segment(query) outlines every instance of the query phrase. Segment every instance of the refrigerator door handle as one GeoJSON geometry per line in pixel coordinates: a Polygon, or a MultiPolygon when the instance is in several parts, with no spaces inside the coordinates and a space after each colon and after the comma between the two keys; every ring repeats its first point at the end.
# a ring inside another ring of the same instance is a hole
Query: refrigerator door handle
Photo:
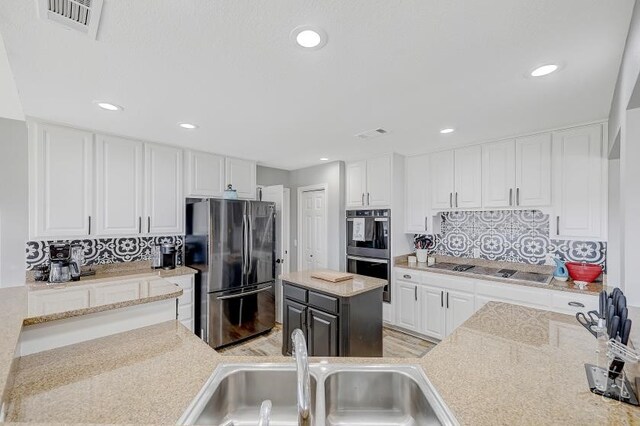
{"type": "Polygon", "coordinates": [[[232,294],[233,295],[219,296],[218,295],[217,300],[226,300],[231,299],[240,298],[245,296],[254,294],[269,290],[271,289],[271,286],[267,286],[269,287],[265,287],[255,290],[251,291],[232,294]]]}
{"type": "Polygon", "coordinates": [[[242,236],[243,240],[242,255],[242,268],[243,274],[244,276],[247,272],[247,246],[248,248],[247,239],[247,216],[245,215],[244,214],[242,219],[243,221],[242,236]]]}
{"type": "Polygon", "coordinates": [[[253,235],[252,222],[252,218],[251,214],[247,216],[248,220],[248,230],[249,228],[248,237],[248,245],[247,243],[248,251],[248,263],[247,274],[251,273],[252,269],[253,257],[253,235]]]}

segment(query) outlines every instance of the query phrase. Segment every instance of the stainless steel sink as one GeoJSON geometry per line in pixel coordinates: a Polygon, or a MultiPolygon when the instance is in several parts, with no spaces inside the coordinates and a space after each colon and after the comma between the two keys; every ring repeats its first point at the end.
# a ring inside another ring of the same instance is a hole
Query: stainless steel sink
{"type": "MultiPolygon", "coordinates": [[[[378,365],[364,366],[320,363],[310,365],[311,381],[311,412],[313,425],[366,425],[373,426],[458,424],[455,419],[420,368],[408,365],[378,365]]],[[[184,424],[239,426],[258,424],[260,406],[263,400],[270,399],[272,403],[270,426],[297,425],[295,364],[223,364],[217,368],[178,422],[184,424]]]]}
{"type": "Polygon", "coordinates": [[[395,371],[368,371],[342,371],[331,374],[325,379],[325,410],[327,426],[358,425],[442,425],[425,393],[416,380],[403,372],[395,371]]]}
{"type": "MultiPolygon", "coordinates": [[[[296,389],[297,379],[295,366],[291,365],[254,366],[226,365],[216,370],[191,406],[178,422],[185,424],[239,426],[258,424],[262,401],[269,399],[272,403],[271,416],[271,425],[297,425],[297,412],[296,389]]],[[[315,409],[316,380],[312,374],[311,379],[311,408],[312,416],[315,409]]]]}

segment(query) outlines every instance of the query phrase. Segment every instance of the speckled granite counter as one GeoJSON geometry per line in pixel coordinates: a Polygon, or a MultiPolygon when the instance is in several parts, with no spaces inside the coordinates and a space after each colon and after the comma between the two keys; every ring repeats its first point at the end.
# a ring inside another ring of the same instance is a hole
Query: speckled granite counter
{"type": "Polygon", "coordinates": [[[23,319],[27,314],[27,289],[23,287],[0,288],[0,403],[5,402],[8,389],[11,387],[11,375],[22,326],[23,319]]]}
{"type": "Polygon", "coordinates": [[[351,279],[335,283],[311,277],[312,271],[300,271],[281,275],[280,279],[299,285],[306,288],[320,291],[342,297],[350,297],[382,287],[386,285],[387,281],[375,278],[359,275],[355,275],[351,279]]]}
{"type": "MultiPolygon", "coordinates": [[[[580,288],[570,279],[565,282],[553,279],[549,284],[542,284],[529,281],[499,278],[500,277],[489,276],[467,272],[460,272],[444,270],[430,267],[425,263],[413,263],[409,264],[406,256],[399,256],[394,259],[394,267],[402,268],[441,274],[462,276],[481,280],[533,287],[542,288],[553,290],[596,295],[604,288],[609,290],[606,286],[606,278],[602,281],[590,283],[584,288],[580,288]]],[[[458,258],[446,256],[436,256],[437,262],[443,262],[463,264],[469,264],[500,269],[504,268],[527,272],[533,272],[551,274],[554,268],[549,266],[539,265],[531,265],[515,263],[491,261],[479,259],[458,258]]]]}

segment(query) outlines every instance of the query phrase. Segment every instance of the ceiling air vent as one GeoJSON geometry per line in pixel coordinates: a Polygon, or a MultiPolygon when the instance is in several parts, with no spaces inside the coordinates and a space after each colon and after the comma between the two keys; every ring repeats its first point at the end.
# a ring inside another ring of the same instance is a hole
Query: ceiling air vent
{"type": "Polygon", "coordinates": [[[41,19],[57,23],[69,28],[83,33],[95,40],[103,4],[103,0],[37,0],[38,4],[39,15],[41,19]]]}
{"type": "Polygon", "coordinates": [[[382,128],[378,128],[376,129],[375,129],[363,132],[356,135],[359,139],[371,139],[377,137],[382,136],[388,133],[388,131],[382,128]]]}

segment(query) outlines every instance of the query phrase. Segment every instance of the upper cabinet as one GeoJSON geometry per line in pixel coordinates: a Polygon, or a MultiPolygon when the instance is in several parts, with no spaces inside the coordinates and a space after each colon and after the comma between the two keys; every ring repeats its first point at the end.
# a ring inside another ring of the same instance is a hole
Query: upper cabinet
{"type": "Polygon", "coordinates": [[[146,224],[146,232],[152,234],[166,234],[183,232],[184,226],[184,212],[185,206],[183,194],[183,165],[182,150],[164,145],[145,144],[145,202],[146,224]]]}
{"type": "Polygon", "coordinates": [[[29,127],[29,154],[30,170],[29,175],[30,211],[30,235],[31,239],[74,236],[82,237],[92,234],[93,170],[93,133],[77,130],[66,127],[30,122],[29,127]]]}
{"type": "Polygon", "coordinates": [[[606,158],[603,153],[603,127],[598,124],[561,131],[553,133],[554,183],[554,206],[555,220],[551,224],[551,236],[557,238],[602,239],[606,238],[605,231],[606,181],[606,158]]]}
{"type": "Polygon", "coordinates": [[[187,183],[186,188],[187,196],[198,197],[221,197],[225,189],[225,157],[213,154],[193,151],[186,151],[186,165],[187,170],[186,177],[187,183]]]}
{"type": "Polygon", "coordinates": [[[480,208],[482,204],[482,189],[481,182],[482,162],[480,145],[471,147],[435,153],[431,155],[430,167],[431,177],[431,208],[440,210],[464,208],[480,208]]]}
{"type": "Polygon", "coordinates": [[[419,156],[407,157],[405,170],[406,194],[406,220],[406,227],[405,231],[408,233],[431,233],[429,215],[429,180],[428,171],[429,157],[426,155],[419,156]]]}
{"type": "Polygon", "coordinates": [[[391,185],[392,181],[391,170],[391,156],[387,155],[357,162],[349,163],[346,166],[346,207],[385,207],[391,205],[391,185]]]}
{"type": "Polygon", "coordinates": [[[144,143],[110,136],[96,135],[96,162],[95,166],[96,186],[96,213],[95,230],[97,235],[122,235],[142,233],[143,197],[144,164],[143,159],[144,143]]]}
{"type": "Polygon", "coordinates": [[[542,207],[551,205],[551,140],[550,133],[482,145],[482,200],[484,208],[537,207],[542,207]]]}
{"type": "Polygon", "coordinates": [[[255,199],[256,195],[257,180],[256,175],[256,163],[253,161],[244,160],[235,158],[226,158],[226,173],[226,185],[232,185],[233,189],[235,189],[239,198],[248,199],[255,199]]]}

